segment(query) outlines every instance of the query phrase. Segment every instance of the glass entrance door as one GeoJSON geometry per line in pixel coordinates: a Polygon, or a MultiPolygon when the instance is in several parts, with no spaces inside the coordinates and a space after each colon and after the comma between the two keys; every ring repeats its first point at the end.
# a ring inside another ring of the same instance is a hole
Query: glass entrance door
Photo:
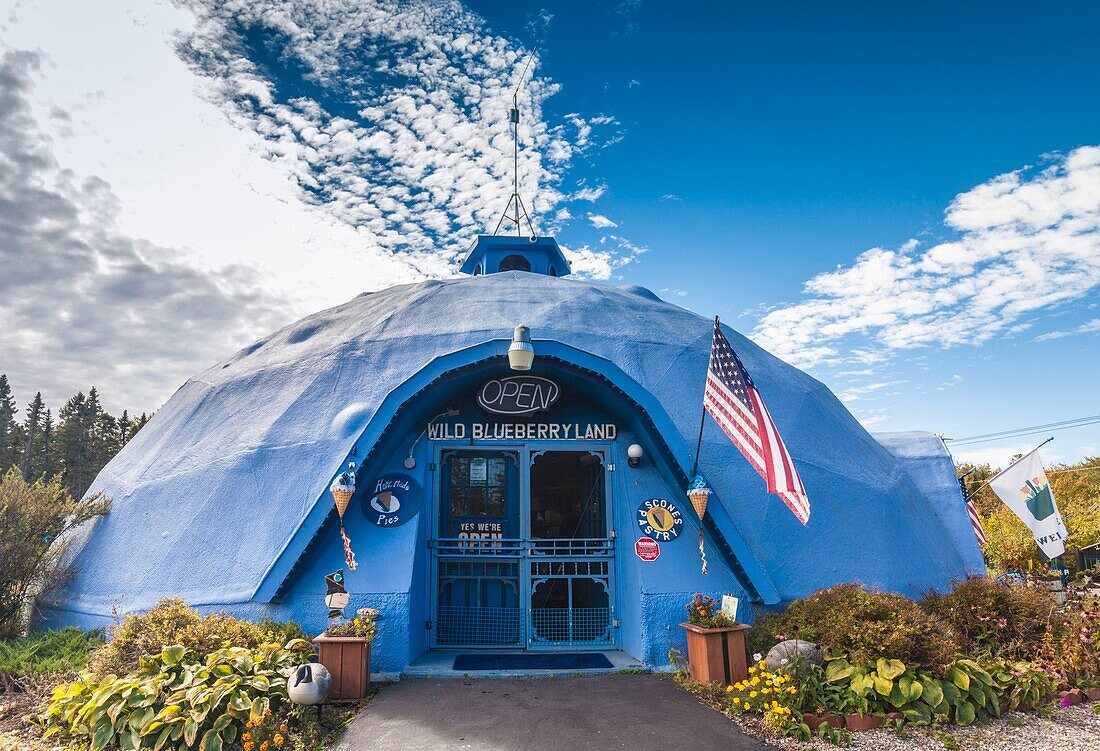
{"type": "Polygon", "coordinates": [[[435,541],[437,577],[435,642],[439,645],[514,647],[523,645],[523,609],[521,605],[519,526],[519,461],[517,452],[452,450],[444,452],[441,459],[440,537],[435,541]]]}
{"type": "Polygon", "coordinates": [[[613,643],[613,620],[611,578],[613,546],[608,534],[605,471],[603,453],[584,451],[547,451],[532,454],[530,469],[530,557],[528,562],[530,619],[529,646],[592,646],[613,643]]]}
{"type": "Polygon", "coordinates": [[[432,644],[439,647],[606,648],[615,646],[613,539],[610,534],[606,450],[485,450],[457,448],[440,452],[439,532],[432,542],[436,584],[432,644]]]}

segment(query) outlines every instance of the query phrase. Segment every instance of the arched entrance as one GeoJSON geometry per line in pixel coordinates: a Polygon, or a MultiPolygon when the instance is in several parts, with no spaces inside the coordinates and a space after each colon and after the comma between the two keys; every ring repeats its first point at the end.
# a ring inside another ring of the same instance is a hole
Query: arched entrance
{"type": "Polygon", "coordinates": [[[456,414],[429,428],[439,480],[435,497],[435,530],[429,544],[432,552],[432,646],[443,648],[606,649],[618,646],[615,579],[614,485],[611,480],[617,424],[581,395],[566,387],[567,404],[520,420],[484,411],[480,402],[500,403],[495,399],[465,399],[456,414]]]}

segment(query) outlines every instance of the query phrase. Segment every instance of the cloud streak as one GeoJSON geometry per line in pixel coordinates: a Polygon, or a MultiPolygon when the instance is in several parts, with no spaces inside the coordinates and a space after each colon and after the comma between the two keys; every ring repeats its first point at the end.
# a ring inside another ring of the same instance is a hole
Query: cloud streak
{"type": "Polygon", "coordinates": [[[956,237],[924,249],[915,239],[896,249],[874,248],[861,254],[851,266],[815,276],[805,284],[806,300],[772,310],[763,317],[751,336],[791,363],[804,367],[887,358],[898,351],[916,348],[975,345],[1023,330],[1043,313],[1094,292],[1100,284],[1100,147],[1086,146],[1052,159],[1040,169],[1023,169],[999,176],[956,197],[945,212],[945,225],[956,237]]]}

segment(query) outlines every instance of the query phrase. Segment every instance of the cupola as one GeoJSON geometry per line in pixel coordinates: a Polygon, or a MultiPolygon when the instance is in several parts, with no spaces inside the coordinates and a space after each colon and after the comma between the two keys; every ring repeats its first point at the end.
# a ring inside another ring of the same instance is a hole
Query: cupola
{"type": "Polygon", "coordinates": [[[554,238],[547,236],[478,235],[460,269],[464,274],[479,275],[510,271],[520,271],[559,277],[571,274],[571,267],[554,238]]]}

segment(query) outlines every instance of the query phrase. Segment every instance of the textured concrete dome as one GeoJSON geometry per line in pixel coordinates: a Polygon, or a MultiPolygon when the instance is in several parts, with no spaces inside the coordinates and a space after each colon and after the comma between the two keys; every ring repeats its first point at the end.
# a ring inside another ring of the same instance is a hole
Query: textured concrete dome
{"type": "MultiPolygon", "coordinates": [[[[74,548],[75,581],[46,602],[45,611],[61,621],[92,623],[109,617],[112,605],[127,610],[146,608],[162,596],[178,595],[195,604],[235,607],[272,599],[262,593],[283,585],[289,568],[281,563],[293,541],[311,538],[332,509],[327,488],[359,441],[374,442],[399,403],[445,371],[490,354],[503,357],[515,324],[529,325],[537,354],[582,362],[645,405],[680,466],[692,465],[713,323],[637,287],[620,288],[530,273],[507,272],[391,287],[307,317],[251,345],[185,383],[97,478],[90,492],[101,492],[114,501],[110,514],[83,530],[74,548]]],[[[800,524],[708,417],[700,462],[733,535],[744,544],[734,550],[765,600],[788,600],[841,581],[856,581],[910,595],[982,569],[981,556],[969,527],[947,453],[936,438],[919,432],[875,440],[824,385],[727,328],[727,335],[755,381],[797,465],[813,507],[808,527],[800,524]]]]}

